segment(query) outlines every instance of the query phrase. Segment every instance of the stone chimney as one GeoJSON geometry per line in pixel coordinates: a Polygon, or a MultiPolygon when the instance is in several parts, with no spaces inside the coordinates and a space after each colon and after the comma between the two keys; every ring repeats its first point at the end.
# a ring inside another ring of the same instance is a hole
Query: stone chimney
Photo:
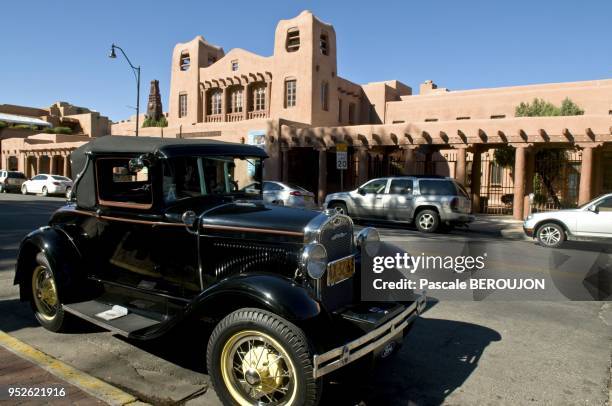
{"type": "Polygon", "coordinates": [[[160,119],[163,114],[161,99],[159,88],[159,80],[151,80],[150,92],[147,107],[147,116],[156,121],[160,119]]]}

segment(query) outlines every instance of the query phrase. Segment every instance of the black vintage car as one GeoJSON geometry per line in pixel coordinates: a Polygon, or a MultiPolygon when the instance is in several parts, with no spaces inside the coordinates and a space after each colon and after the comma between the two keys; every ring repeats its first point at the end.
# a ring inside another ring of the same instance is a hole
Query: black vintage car
{"type": "Polygon", "coordinates": [[[163,335],[179,323],[203,321],[215,326],[208,342],[206,362],[216,393],[225,404],[316,404],[321,396],[321,377],[366,355],[392,353],[425,304],[423,296],[411,303],[360,303],[359,281],[360,251],[368,241],[378,241],[376,229],[366,228],[354,239],[352,219],[345,216],[262,204],[261,186],[265,151],[259,147],[215,141],[108,136],[94,140],[76,150],[71,157],[75,185],[69,203],[54,213],[48,225],[29,234],[21,243],[14,282],[20,285],[21,300],[30,300],[38,322],[51,331],[61,331],[72,314],[132,339],[150,339],[163,335]]]}

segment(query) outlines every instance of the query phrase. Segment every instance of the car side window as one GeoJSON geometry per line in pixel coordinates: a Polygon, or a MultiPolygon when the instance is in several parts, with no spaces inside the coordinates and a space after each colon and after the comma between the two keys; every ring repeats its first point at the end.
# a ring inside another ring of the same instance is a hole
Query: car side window
{"type": "Polygon", "coordinates": [[[45,180],[47,178],[43,175],[38,175],[34,177],[31,179],[35,181],[41,180],[45,180]]]}
{"type": "Polygon", "coordinates": [[[597,207],[599,211],[610,212],[612,212],[612,197],[608,197],[599,203],[597,207]]]}
{"type": "Polygon", "coordinates": [[[129,170],[129,164],[130,158],[101,158],[96,161],[97,184],[98,196],[100,204],[109,206],[124,207],[143,209],[151,208],[153,200],[151,180],[146,166],[136,173],[129,170]]]}
{"type": "Polygon", "coordinates": [[[278,191],[282,189],[283,188],[279,185],[275,183],[269,182],[264,182],[263,191],[265,192],[274,191],[278,191]]]}
{"type": "Polygon", "coordinates": [[[453,181],[441,180],[419,180],[419,191],[421,195],[448,196],[457,196],[457,190],[452,182],[453,181]]]}
{"type": "Polygon", "coordinates": [[[371,182],[367,183],[363,186],[360,188],[367,194],[379,194],[384,192],[387,183],[387,179],[376,179],[378,180],[369,181],[371,182]]]}
{"type": "Polygon", "coordinates": [[[392,179],[390,187],[389,194],[413,194],[413,180],[409,179],[392,179]]]}

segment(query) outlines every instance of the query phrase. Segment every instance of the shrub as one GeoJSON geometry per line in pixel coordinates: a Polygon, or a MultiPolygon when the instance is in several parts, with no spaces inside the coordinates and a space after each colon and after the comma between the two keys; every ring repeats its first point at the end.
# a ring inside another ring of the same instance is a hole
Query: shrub
{"type": "Polygon", "coordinates": [[[27,129],[29,130],[31,126],[26,124],[17,124],[12,127],[12,128],[17,129],[27,129]]]}
{"type": "Polygon", "coordinates": [[[5,122],[4,121],[0,121],[0,128],[4,128],[8,127],[8,124],[5,122]]]}
{"type": "Polygon", "coordinates": [[[165,116],[161,116],[159,120],[153,120],[152,118],[148,117],[143,121],[142,127],[167,127],[168,125],[167,120],[165,116]]]}
{"type": "Polygon", "coordinates": [[[57,126],[59,127],[53,127],[53,132],[56,134],[72,134],[72,129],[68,127],[57,126]]]}
{"type": "Polygon", "coordinates": [[[515,111],[515,117],[533,117],[556,116],[572,116],[584,114],[584,111],[569,98],[564,99],[560,108],[551,103],[542,99],[536,98],[530,103],[521,102],[516,108],[515,111]]]}

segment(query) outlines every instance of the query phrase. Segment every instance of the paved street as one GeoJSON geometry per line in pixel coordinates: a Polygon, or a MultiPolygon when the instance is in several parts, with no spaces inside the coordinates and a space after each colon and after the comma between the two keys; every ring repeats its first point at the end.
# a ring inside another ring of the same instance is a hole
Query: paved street
{"type": "MultiPolygon", "coordinates": [[[[612,326],[612,304],[592,302],[547,302],[525,301],[503,302],[457,302],[441,301],[433,304],[415,326],[398,357],[368,371],[356,370],[324,387],[324,404],[353,405],[361,401],[368,405],[379,404],[409,405],[432,404],[470,405],[477,404],[563,404],[604,405],[609,396],[612,326]]],[[[207,391],[208,378],[204,369],[204,349],[206,342],[194,331],[181,331],[166,339],[144,344],[125,340],[87,324],[79,325],[74,333],[60,335],[47,332],[37,325],[28,304],[18,302],[18,291],[12,284],[15,259],[20,239],[28,232],[45,223],[53,210],[63,204],[63,199],[1,194],[0,202],[0,329],[42,351],[151,403],[172,403],[182,401],[195,405],[219,404],[212,391],[207,391]]],[[[540,255],[542,249],[529,241],[502,239],[499,232],[460,231],[426,238],[459,241],[472,238],[490,241],[503,241],[508,254],[516,258],[519,266],[540,255]]],[[[409,228],[381,228],[383,239],[406,249],[424,236],[409,228]]]]}

